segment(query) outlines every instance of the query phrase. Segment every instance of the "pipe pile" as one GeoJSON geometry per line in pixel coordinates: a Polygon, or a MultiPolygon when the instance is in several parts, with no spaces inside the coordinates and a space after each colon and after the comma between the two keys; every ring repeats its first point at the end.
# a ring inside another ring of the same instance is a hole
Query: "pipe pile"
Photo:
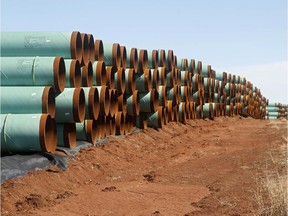
{"type": "Polygon", "coordinates": [[[287,104],[275,103],[267,101],[266,110],[265,120],[266,119],[273,120],[277,119],[282,118],[288,119],[288,115],[287,114],[288,110],[288,106],[287,104]]]}
{"type": "Polygon", "coordinates": [[[201,61],[189,60],[185,58],[178,59],[172,50],[157,49],[151,50],[126,47],[117,43],[104,43],[99,39],[94,40],[93,34],[75,32],[1,32],[1,130],[1,153],[13,153],[35,151],[42,151],[55,152],[56,146],[74,148],[77,140],[83,140],[94,144],[100,139],[110,135],[122,135],[129,134],[134,127],[143,129],[147,127],[161,128],[171,121],[185,123],[187,119],[206,118],[213,119],[220,116],[231,116],[236,115],[249,116],[259,119],[287,117],[287,106],[279,105],[271,106],[258,88],[244,78],[225,72],[216,72],[211,65],[204,65],[201,61]]]}

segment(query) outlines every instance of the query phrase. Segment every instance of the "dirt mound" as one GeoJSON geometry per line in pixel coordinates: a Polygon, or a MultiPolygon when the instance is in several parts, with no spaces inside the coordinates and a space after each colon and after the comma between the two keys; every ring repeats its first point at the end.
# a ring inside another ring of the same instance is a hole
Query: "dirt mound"
{"type": "Polygon", "coordinates": [[[165,128],[156,130],[149,128],[137,134],[130,135],[125,138],[110,137],[108,143],[83,150],[69,163],[69,167],[66,171],[56,170],[51,167],[46,170],[32,172],[24,177],[6,181],[1,186],[2,215],[101,215],[226,215],[253,215],[259,207],[255,199],[255,192],[260,186],[259,179],[265,178],[265,171],[276,166],[280,176],[286,173],[286,164],[274,164],[275,160],[282,154],[279,148],[287,142],[287,121],[274,122],[236,117],[230,118],[222,117],[214,121],[206,120],[191,120],[185,125],[178,123],[170,123],[165,128]]]}

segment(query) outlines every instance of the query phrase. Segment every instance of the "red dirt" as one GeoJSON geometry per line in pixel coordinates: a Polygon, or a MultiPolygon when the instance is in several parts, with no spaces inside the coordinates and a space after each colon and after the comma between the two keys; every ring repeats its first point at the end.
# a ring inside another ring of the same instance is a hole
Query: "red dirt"
{"type": "MultiPolygon", "coordinates": [[[[178,123],[170,123],[163,129],[156,130],[149,128],[137,134],[130,135],[125,138],[110,138],[107,144],[83,150],[69,162],[69,167],[65,172],[52,167],[46,170],[30,172],[27,176],[6,181],[1,186],[2,215],[84,215],[88,216],[97,215],[192,215],[252,215],[257,207],[254,196],[255,191],[259,185],[257,178],[263,176],[272,151],[277,158],[279,146],[287,143],[287,121],[268,121],[237,117],[229,118],[222,117],[214,120],[189,120],[186,125],[178,123]]],[[[279,170],[283,175],[287,168],[284,164],[279,170]]]]}

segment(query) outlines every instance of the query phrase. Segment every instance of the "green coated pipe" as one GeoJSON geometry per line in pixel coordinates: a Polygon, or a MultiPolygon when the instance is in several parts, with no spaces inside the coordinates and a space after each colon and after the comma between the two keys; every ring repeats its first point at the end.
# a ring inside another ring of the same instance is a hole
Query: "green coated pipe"
{"type": "Polygon", "coordinates": [[[180,86],[180,93],[181,101],[184,102],[188,102],[188,87],[186,86],[180,86]]]}
{"type": "Polygon", "coordinates": [[[218,93],[214,93],[214,96],[213,101],[219,103],[220,101],[220,95],[218,93]]]}
{"type": "Polygon", "coordinates": [[[181,86],[187,86],[188,84],[189,78],[189,74],[188,70],[184,71],[180,71],[181,82],[181,86]]]}
{"type": "Polygon", "coordinates": [[[142,74],[147,68],[148,70],[148,57],[147,50],[141,49],[142,50],[138,50],[138,64],[137,73],[141,73],[142,74]]]}
{"type": "Polygon", "coordinates": [[[51,115],[51,117],[55,117],[55,93],[53,88],[49,86],[45,87],[0,87],[1,105],[1,113],[4,114],[10,113],[17,114],[26,114],[47,113],[51,115]]]}
{"type": "Polygon", "coordinates": [[[57,124],[57,146],[60,147],[75,148],[76,146],[76,128],[75,123],[65,123],[61,124],[57,124]]]}
{"type": "Polygon", "coordinates": [[[211,91],[211,83],[210,78],[205,78],[203,79],[204,83],[204,92],[206,93],[210,93],[211,91]]]}
{"type": "MultiPolygon", "coordinates": [[[[118,69],[116,73],[114,75],[115,84],[115,88],[119,94],[121,94],[125,92],[125,69],[123,68],[119,68],[121,69],[118,69]]],[[[137,85],[137,81],[136,82],[136,87],[137,85]]],[[[135,78],[137,79],[137,77],[135,78]]]]}
{"type": "Polygon", "coordinates": [[[103,133],[103,128],[104,126],[100,124],[95,120],[85,120],[84,122],[80,123],[76,123],[76,140],[81,141],[87,141],[93,144],[93,146],[96,142],[96,141],[100,139],[103,133]]]}
{"type": "Polygon", "coordinates": [[[103,44],[104,50],[104,61],[107,66],[113,66],[118,69],[121,67],[121,54],[120,45],[118,43],[108,44],[110,43],[105,43],[103,44]]]}
{"type": "Polygon", "coordinates": [[[168,50],[167,55],[166,62],[166,66],[168,70],[170,70],[176,66],[177,66],[177,57],[175,60],[176,55],[175,57],[174,55],[174,51],[172,50],[168,50]],[[175,62],[176,60],[176,65],[175,66],[175,62]]]}
{"type": "Polygon", "coordinates": [[[1,56],[5,56],[9,57],[16,56],[61,56],[66,59],[76,59],[81,62],[82,58],[82,41],[80,33],[75,31],[76,32],[1,32],[1,56]]]}
{"type": "Polygon", "coordinates": [[[275,116],[268,116],[268,119],[271,120],[277,120],[279,118],[275,116]]]}
{"type": "Polygon", "coordinates": [[[176,79],[175,74],[175,70],[172,69],[171,71],[166,74],[166,80],[167,78],[166,82],[166,86],[169,88],[173,87],[175,85],[176,79]]]}
{"type": "Polygon", "coordinates": [[[106,66],[104,61],[95,61],[92,66],[93,76],[93,86],[97,86],[106,85],[107,79],[106,70],[106,66]]]}
{"type": "Polygon", "coordinates": [[[180,102],[179,106],[178,113],[179,120],[180,122],[185,124],[186,122],[186,102],[180,102]]]}
{"type": "Polygon", "coordinates": [[[147,118],[146,113],[138,113],[140,114],[136,116],[136,122],[135,120],[136,126],[136,127],[142,129],[146,129],[147,127],[147,118]]]}
{"type": "Polygon", "coordinates": [[[268,111],[268,116],[279,116],[279,113],[277,112],[272,112],[268,111]]]}
{"type": "Polygon", "coordinates": [[[138,71],[138,52],[137,48],[126,48],[127,54],[126,67],[129,68],[134,68],[135,71],[138,71]]]}
{"type": "Polygon", "coordinates": [[[166,87],[165,85],[160,85],[157,90],[158,90],[159,96],[159,106],[161,106],[166,107],[167,105],[167,98],[168,100],[167,96],[167,92],[166,87]]]}
{"type": "Polygon", "coordinates": [[[54,87],[56,92],[62,92],[65,86],[66,78],[66,74],[65,65],[64,61],[62,57],[1,57],[1,85],[4,86],[48,86],[50,85],[54,87]]]}
{"type": "Polygon", "coordinates": [[[56,111],[55,118],[58,124],[59,123],[66,123],[81,122],[84,120],[85,116],[85,96],[84,92],[82,88],[65,88],[64,91],[55,98],[56,106],[56,111]]]}
{"type": "Polygon", "coordinates": [[[95,40],[94,47],[95,48],[94,51],[94,55],[95,61],[103,61],[104,59],[104,52],[103,41],[101,40],[95,40]]]}
{"type": "Polygon", "coordinates": [[[81,89],[83,89],[85,97],[85,119],[95,119],[95,121],[98,117],[100,112],[100,99],[98,89],[94,87],[84,87],[81,89]]]}
{"type": "Polygon", "coordinates": [[[129,95],[127,95],[126,104],[127,109],[127,113],[132,116],[139,115],[140,109],[140,96],[138,90],[133,91],[133,94],[129,95]]]}
{"type": "Polygon", "coordinates": [[[214,117],[213,104],[211,103],[205,103],[202,108],[203,108],[203,118],[206,118],[213,119],[214,117]]]}
{"type": "Polygon", "coordinates": [[[165,67],[158,67],[159,79],[159,85],[166,85],[167,80],[167,76],[166,69],[165,67]]]}
{"type": "Polygon", "coordinates": [[[108,90],[107,86],[96,86],[97,89],[100,97],[100,109],[99,116],[107,116],[109,114],[110,108],[110,101],[109,88],[108,90]]]}
{"type": "Polygon", "coordinates": [[[152,89],[149,93],[141,93],[139,94],[140,98],[140,112],[155,112],[156,108],[157,110],[158,104],[159,94],[156,89],[152,89]]]}
{"type": "Polygon", "coordinates": [[[129,68],[125,70],[125,93],[132,94],[136,89],[136,74],[134,69],[133,68],[129,68]]]}
{"type": "Polygon", "coordinates": [[[179,89],[177,85],[175,85],[175,86],[167,91],[168,100],[169,100],[173,101],[173,105],[176,105],[178,102],[179,89]]]}
{"type": "Polygon", "coordinates": [[[2,114],[0,117],[1,123],[0,127],[1,145],[1,153],[7,154],[16,153],[23,153],[44,151],[49,152],[54,152],[56,148],[57,136],[57,130],[55,120],[48,114],[2,114]]]}
{"type": "Polygon", "coordinates": [[[203,100],[200,90],[200,89],[194,93],[193,96],[193,101],[196,102],[197,105],[201,104],[203,100]]]}
{"type": "Polygon", "coordinates": [[[147,126],[149,127],[158,128],[162,128],[164,124],[163,113],[164,111],[162,106],[160,106],[160,108],[159,106],[155,112],[148,113],[146,114],[147,116],[147,126]]]}
{"type": "MultiPolygon", "coordinates": [[[[281,111],[281,108],[273,106],[266,106],[266,110],[270,112],[277,112],[281,111]]],[[[3,103],[3,102],[2,101],[2,103],[3,103]]]]}
{"type": "Polygon", "coordinates": [[[89,61],[87,64],[81,67],[81,71],[82,83],[82,87],[91,87],[93,84],[93,67],[91,62],[89,61]]]}
{"type": "Polygon", "coordinates": [[[81,74],[81,66],[78,60],[72,59],[66,59],[64,60],[65,64],[65,67],[67,71],[66,74],[66,80],[65,87],[72,87],[76,88],[77,87],[81,87],[81,79],[82,81],[81,74]]]}
{"type": "Polygon", "coordinates": [[[136,89],[141,93],[146,93],[150,91],[152,86],[151,82],[152,80],[151,70],[150,69],[146,69],[143,74],[137,73],[135,74],[136,80],[136,89]]]}
{"type": "Polygon", "coordinates": [[[194,76],[192,78],[192,87],[194,92],[198,91],[199,85],[199,75],[198,74],[194,74],[194,76]]]}
{"type": "Polygon", "coordinates": [[[188,69],[188,60],[184,58],[185,59],[179,59],[181,60],[177,62],[177,66],[180,70],[181,71],[187,71],[188,69]]]}
{"type": "Polygon", "coordinates": [[[148,59],[148,67],[152,69],[154,69],[158,68],[158,50],[150,50],[152,51],[147,51],[148,59]]]}
{"type": "Polygon", "coordinates": [[[158,89],[160,77],[159,76],[158,68],[154,69],[151,69],[152,81],[152,88],[158,89]]]}
{"type": "Polygon", "coordinates": [[[196,118],[198,119],[202,119],[203,117],[203,105],[201,104],[197,106],[196,109],[196,118]]]}
{"type": "Polygon", "coordinates": [[[202,76],[205,78],[210,78],[211,76],[211,65],[202,65],[202,76]]]}

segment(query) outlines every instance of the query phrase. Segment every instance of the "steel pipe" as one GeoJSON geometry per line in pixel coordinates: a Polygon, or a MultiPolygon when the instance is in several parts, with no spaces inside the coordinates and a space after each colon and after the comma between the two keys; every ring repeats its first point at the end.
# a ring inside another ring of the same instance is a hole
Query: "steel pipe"
{"type": "Polygon", "coordinates": [[[107,74],[106,67],[106,66],[104,62],[102,61],[95,61],[92,66],[93,74],[93,86],[97,86],[106,85],[107,81],[107,77],[106,72],[107,74]]]}
{"type": "Polygon", "coordinates": [[[66,80],[66,72],[65,65],[64,61],[62,57],[1,57],[1,85],[4,86],[48,86],[50,85],[54,87],[56,92],[62,92],[65,86],[66,80]]]}
{"type": "Polygon", "coordinates": [[[179,100],[178,102],[179,97],[178,99],[179,95],[179,89],[177,85],[174,86],[174,87],[167,91],[168,100],[171,100],[173,102],[173,106],[174,105],[178,104],[179,100]]]}
{"type": "Polygon", "coordinates": [[[126,68],[127,62],[127,54],[126,47],[124,46],[120,46],[121,60],[121,66],[122,68],[126,68]]]}
{"type": "Polygon", "coordinates": [[[65,88],[64,91],[55,98],[56,105],[56,109],[55,118],[58,124],[59,123],[66,123],[81,122],[84,120],[85,116],[85,96],[84,92],[82,88],[65,88]]]}
{"type": "Polygon", "coordinates": [[[196,109],[196,118],[199,119],[203,119],[203,105],[201,104],[197,106],[196,109]]]}
{"type": "Polygon", "coordinates": [[[38,56],[61,56],[66,59],[76,59],[80,61],[82,60],[82,42],[80,33],[76,31],[72,32],[1,32],[1,56],[10,56],[8,57],[17,56],[31,56],[29,57],[38,56]]]}
{"type": "Polygon", "coordinates": [[[164,67],[158,67],[159,79],[159,85],[166,85],[167,76],[166,72],[166,68],[164,67]]]}
{"type": "Polygon", "coordinates": [[[117,112],[115,116],[116,130],[116,135],[124,135],[125,131],[125,117],[123,113],[124,112],[117,112]]]}
{"type": "MultiPolygon", "coordinates": [[[[131,115],[132,116],[139,115],[140,109],[140,95],[138,90],[134,90],[132,95],[127,95],[127,99],[126,103],[127,101],[126,107],[127,107],[126,111],[127,109],[127,114],[131,115]]],[[[143,104],[142,106],[144,106],[143,104]]]]}
{"type": "Polygon", "coordinates": [[[75,148],[76,146],[76,127],[75,123],[65,123],[61,124],[57,124],[57,145],[58,147],[75,148]]]}
{"type": "Polygon", "coordinates": [[[1,105],[1,113],[4,114],[10,113],[17,114],[27,114],[46,113],[50,114],[52,118],[55,116],[55,93],[53,88],[49,86],[45,87],[0,87],[1,105]]]}
{"type": "Polygon", "coordinates": [[[126,94],[123,93],[123,94],[118,95],[118,111],[122,111],[125,115],[127,111],[127,99],[126,94]]]}
{"type": "Polygon", "coordinates": [[[164,112],[164,108],[161,106],[159,106],[155,112],[145,114],[147,115],[147,126],[149,127],[158,128],[162,128],[164,124],[164,117],[163,119],[164,112]]]}
{"type": "Polygon", "coordinates": [[[120,45],[117,43],[110,44],[106,43],[103,44],[104,50],[104,61],[107,66],[113,66],[118,69],[120,69],[121,65],[121,54],[120,45]]]}
{"type": "Polygon", "coordinates": [[[109,89],[110,107],[109,105],[109,115],[107,116],[114,117],[115,115],[115,114],[118,110],[118,101],[117,90],[115,89],[109,89]]]}
{"type": "Polygon", "coordinates": [[[181,71],[188,71],[188,61],[185,57],[184,59],[180,59],[180,62],[179,60],[177,66],[180,70],[181,71]]]}
{"type": "Polygon", "coordinates": [[[168,50],[166,61],[166,65],[165,67],[169,70],[170,70],[176,66],[177,64],[175,66],[174,61],[174,54],[173,50],[168,50]]]}
{"type": "Polygon", "coordinates": [[[90,62],[89,57],[90,59],[89,52],[89,46],[88,35],[85,33],[81,33],[82,47],[82,57],[81,62],[80,62],[82,66],[89,64],[87,63],[90,62]]]}
{"type": "Polygon", "coordinates": [[[127,54],[126,67],[129,68],[134,68],[135,71],[138,71],[138,50],[135,48],[133,48],[129,49],[131,48],[127,49],[127,54]]]}
{"type": "Polygon", "coordinates": [[[136,127],[142,129],[146,129],[147,127],[148,121],[147,123],[147,118],[146,113],[138,113],[140,114],[136,116],[136,122],[135,120],[136,127]]]}
{"type": "Polygon", "coordinates": [[[184,71],[180,71],[181,85],[182,86],[188,86],[189,78],[189,74],[188,70],[184,71]]]}
{"type": "Polygon", "coordinates": [[[180,86],[180,93],[179,93],[181,97],[181,102],[188,102],[188,87],[186,86],[180,86]]]}
{"type": "Polygon", "coordinates": [[[110,108],[110,101],[109,88],[108,90],[107,86],[96,86],[96,87],[98,90],[100,97],[100,110],[99,115],[102,116],[107,116],[109,114],[110,108]]]}
{"type": "Polygon", "coordinates": [[[33,152],[45,151],[46,152],[54,152],[56,148],[57,136],[57,130],[55,120],[48,114],[2,114],[0,117],[1,124],[0,126],[1,148],[1,153],[6,154],[24,153],[33,152]]]}
{"type": "Polygon", "coordinates": [[[81,88],[83,89],[85,97],[85,119],[97,119],[99,115],[100,111],[100,101],[98,89],[94,87],[85,87],[81,88]]]}
{"type": "Polygon", "coordinates": [[[95,48],[94,51],[94,57],[95,61],[104,61],[104,48],[102,40],[95,40],[94,47],[95,48]]]}
{"type": "Polygon", "coordinates": [[[211,76],[211,74],[212,70],[211,65],[202,65],[202,76],[205,78],[210,78],[211,76]]]}
{"type": "MultiPolygon", "coordinates": [[[[149,93],[141,93],[139,94],[140,98],[140,112],[155,112],[158,106],[158,103],[159,95],[156,89],[152,89],[149,93]]],[[[128,104],[128,101],[127,102],[128,104]]]]}
{"type": "Polygon", "coordinates": [[[134,69],[132,68],[130,68],[125,70],[125,93],[131,94],[132,93],[136,90],[136,77],[135,73],[136,74],[134,69]]]}
{"type": "Polygon", "coordinates": [[[116,88],[118,93],[121,94],[125,92],[125,70],[124,68],[120,68],[114,75],[115,84],[115,88],[116,88]]]}
{"type": "Polygon", "coordinates": [[[116,72],[114,67],[112,66],[106,66],[106,86],[111,89],[114,89],[115,87],[114,73],[116,72]]]}
{"type": "Polygon", "coordinates": [[[165,50],[158,50],[158,67],[166,67],[166,57],[165,50]]]}
{"type": "Polygon", "coordinates": [[[142,49],[138,51],[138,64],[137,73],[144,73],[144,72],[148,67],[148,55],[147,50],[144,50],[142,49]]]}
{"type": "Polygon", "coordinates": [[[81,67],[81,71],[82,83],[82,87],[91,87],[93,84],[93,67],[91,62],[89,61],[87,64],[81,67]]]}
{"type": "Polygon", "coordinates": [[[81,79],[82,81],[81,74],[81,67],[79,61],[74,59],[66,59],[64,60],[65,64],[65,68],[67,69],[66,78],[66,82],[65,87],[72,87],[76,88],[81,87],[81,79]]]}
{"type": "Polygon", "coordinates": [[[151,69],[152,79],[152,88],[158,89],[159,85],[159,78],[160,80],[159,75],[158,69],[151,69]]]}
{"type": "Polygon", "coordinates": [[[158,67],[158,59],[159,55],[158,54],[158,50],[153,50],[151,51],[147,51],[148,59],[148,67],[151,69],[157,69],[158,67]]]}
{"type": "Polygon", "coordinates": [[[103,132],[103,125],[99,124],[98,123],[96,120],[85,120],[84,122],[80,123],[76,123],[76,139],[79,141],[87,141],[93,144],[93,146],[96,142],[96,141],[100,139],[103,132]]]}
{"type": "Polygon", "coordinates": [[[169,88],[174,87],[172,86],[176,85],[177,81],[177,75],[175,69],[172,69],[171,71],[166,74],[167,81],[166,82],[166,86],[169,88]]]}
{"type": "Polygon", "coordinates": [[[139,92],[144,93],[146,93],[150,91],[152,86],[151,83],[151,71],[150,69],[146,69],[145,68],[144,73],[141,74],[137,73],[135,74],[136,78],[136,88],[139,92]]]}
{"type": "Polygon", "coordinates": [[[173,101],[172,100],[168,100],[167,103],[167,108],[168,120],[169,122],[174,121],[173,105],[173,101]]]}
{"type": "Polygon", "coordinates": [[[167,101],[168,97],[166,87],[165,85],[160,85],[162,86],[159,86],[157,90],[159,94],[159,106],[161,106],[166,107],[167,105],[167,101]]]}
{"type": "Polygon", "coordinates": [[[186,102],[182,102],[179,104],[178,115],[179,121],[184,124],[186,123],[186,102]]]}

